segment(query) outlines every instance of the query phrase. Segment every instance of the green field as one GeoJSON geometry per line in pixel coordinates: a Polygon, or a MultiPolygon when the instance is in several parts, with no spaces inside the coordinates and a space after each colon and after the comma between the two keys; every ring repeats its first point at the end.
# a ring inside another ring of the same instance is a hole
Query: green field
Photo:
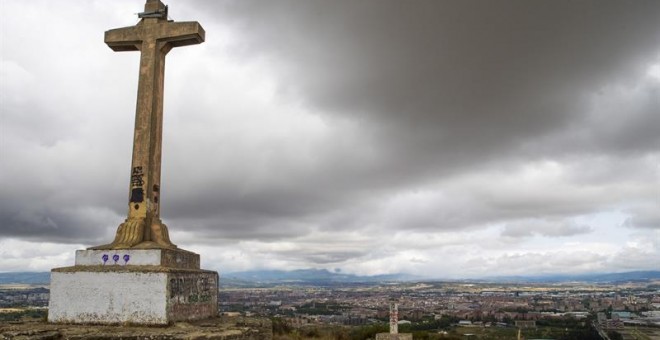
{"type": "Polygon", "coordinates": [[[622,335],[623,340],[660,340],[660,328],[638,327],[626,327],[622,330],[616,331],[622,335]]]}
{"type": "MultiPolygon", "coordinates": [[[[279,319],[274,319],[274,340],[294,339],[303,340],[309,339],[328,340],[332,339],[343,340],[360,340],[373,339],[376,333],[388,332],[387,324],[378,324],[352,327],[348,326],[311,325],[295,330],[279,319]]],[[[514,327],[458,327],[454,326],[446,327],[444,332],[437,329],[414,329],[409,325],[401,325],[399,329],[400,333],[412,333],[415,340],[422,340],[443,339],[447,340],[480,339],[488,340],[493,339],[516,339],[518,335],[518,329],[514,327]]],[[[563,327],[555,325],[542,325],[535,328],[521,330],[521,337],[525,339],[589,340],[601,340],[597,332],[588,326],[574,325],[570,327],[563,327]]]]}
{"type": "MultiPolygon", "coordinates": [[[[582,340],[595,339],[600,339],[597,334],[587,328],[570,329],[558,327],[538,327],[534,329],[527,329],[521,330],[521,336],[526,339],[578,339],[582,340]]],[[[448,332],[448,336],[455,338],[459,336],[464,339],[466,338],[479,339],[516,339],[518,334],[518,329],[511,327],[507,328],[493,327],[484,328],[476,327],[458,327],[448,332]],[[473,334],[470,336],[465,336],[469,334],[473,334]]]]}

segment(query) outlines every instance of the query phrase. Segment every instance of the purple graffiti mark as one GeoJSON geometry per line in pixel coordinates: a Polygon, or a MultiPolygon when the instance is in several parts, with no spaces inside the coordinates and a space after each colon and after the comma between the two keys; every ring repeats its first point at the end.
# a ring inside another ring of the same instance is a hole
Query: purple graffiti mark
{"type": "Polygon", "coordinates": [[[102,255],[103,265],[105,265],[109,258],[110,257],[106,254],[104,254],[102,255]]]}
{"type": "Polygon", "coordinates": [[[124,263],[127,264],[127,263],[130,259],[130,255],[126,254],[123,257],[124,263]]]}
{"type": "Polygon", "coordinates": [[[115,264],[116,264],[120,257],[118,257],[120,256],[116,254],[114,255],[113,255],[112,259],[114,260],[115,264]]]}

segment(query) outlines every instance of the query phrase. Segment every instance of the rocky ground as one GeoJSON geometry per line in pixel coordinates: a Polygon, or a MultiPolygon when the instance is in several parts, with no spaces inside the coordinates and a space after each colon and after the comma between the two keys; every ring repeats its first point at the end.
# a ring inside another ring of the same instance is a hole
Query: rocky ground
{"type": "Polygon", "coordinates": [[[272,340],[272,329],[271,320],[264,318],[226,317],[219,317],[206,320],[190,322],[181,322],[165,327],[152,327],[125,325],[108,326],[92,325],[80,325],[50,324],[43,321],[29,321],[0,323],[0,339],[25,340],[57,340],[61,339],[82,340],[90,339],[101,340],[107,339],[118,340],[148,339],[159,340],[193,339],[242,340],[272,340]]]}

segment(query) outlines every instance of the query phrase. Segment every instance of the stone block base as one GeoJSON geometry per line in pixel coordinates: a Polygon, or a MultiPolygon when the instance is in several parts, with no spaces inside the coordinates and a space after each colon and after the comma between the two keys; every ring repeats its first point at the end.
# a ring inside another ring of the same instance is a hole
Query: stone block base
{"type": "Polygon", "coordinates": [[[218,276],[217,272],[194,269],[168,268],[164,267],[128,265],[129,266],[77,266],[53,269],[51,273],[50,297],[48,321],[55,323],[92,324],[123,324],[166,325],[177,321],[203,319],[217,316],[218,294],[218,276]]]}

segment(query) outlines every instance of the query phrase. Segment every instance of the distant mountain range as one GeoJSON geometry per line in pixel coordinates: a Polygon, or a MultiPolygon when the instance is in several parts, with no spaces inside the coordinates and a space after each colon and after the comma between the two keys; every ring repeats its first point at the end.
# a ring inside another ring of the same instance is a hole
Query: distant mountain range
{"type": "Polygon", "coordinates": [[[224,280],[229,280],[239,285],[242,282],[271,284],[276,283],[307,284],[335,284],[358,283],[370,283],[387,282],[414,281],[423,279],[422,277],[405,274],[397,274],[366,276],[362,276],[333,272],[323,269],[303,269],[299,270],[288,271],[276,270],[262,270],[238,272],[228,273],[221,276],[221,282],[224,280]]]}
{"type": "Polygon", "coordinates": [[[0,284],[43,284],[48,285],[50,282],[50,272],[11,272],[1,273],[0,271],[0,284]]]}
{"type": "Polygon", "coordinates": [[[610,283],[638,281],[660,280],[660,271],[631,271],[633,272],[614,273],[580,274],[555,274],[531,276],[498,276],[482,278],[487,281],[519,283],[525,282],[538,283],[580,282],[599,283],[610,283]]]}
{"type": "MultiPolygon", "coordinates": [[[[253,286],[279,284],[337,285],[348,284],[366,284],[400,282],[422,282],[445,281],[520,283],[549,283],[572,282],[603,283],[615,283],[635,281],[640,282],[654,280],[660,280],[660,271],[637,271],[621,273],[584,274],[566,275],[568,274],[517,276],[495,276],[472,280],[453,280],[435,279],[405,274],[392,274],[386,275],[364,276],[334,272],[323,269],[303,269],[294,271],[271,270],[261,270],[226,273],[221,273],[220,285],[225,286],[253,286]]],[[[0,284],[49,284],[50,278],[50,272],[7,272],[0,274],[0,284]]]]}
{"type": "Polygon", "coordinates": [[[268,270],[237,272],[222,275],[221,282],[225,280],[227,284],[238,285],[259,283],[274,284],[272,283],[329,284],[396,282],[407,282],[424,281],[428,282],[439,281],[480,281],[510,283],[521,283],[525,282],[534,283],[586,282],[591,283],[610,283],[638,281],[660,280],[660,271],[637,271],[621,273],[577,274],[572,275],[566,274],[518,276],[502,276],[488,277],[472,280],[467,279],[457,280],[436,279],[432,278],[403,274],[378,275],[374,276],[361,276],[349,274],[331,272],[326,270],[312,269],[290,271],[268,270]]]}

